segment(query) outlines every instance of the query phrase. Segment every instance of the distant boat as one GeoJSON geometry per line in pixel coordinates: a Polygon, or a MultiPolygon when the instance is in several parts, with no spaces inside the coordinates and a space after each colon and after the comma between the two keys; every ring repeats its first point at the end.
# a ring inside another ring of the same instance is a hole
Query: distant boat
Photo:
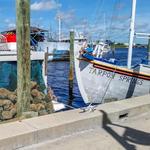
{"type": "MultiPolygon", "coordinates": [[[[0,88],[5,88],[10,90],[13,91],[17,88],[17,56],[16,39],[16,35],[13,33],[8,33],[10,34],[5,34],[5,36],[1,34],[0,35],[0,88]]],[[[47,79],[45,61],[45,52],[40,52],[31,50],[31,80],[36,81],[41,91],[46,92],[47,90],[47,79]]],[[[53,103],[53,107],[55,112],[61,111],[66,108],[64,104],[61,103],[54,100],[51,102],[53,103]]]]}
{"type": "MultiPolygon", "coordinates": [[[[16,39],[16,34],[8,32],[6,33],[8,34],[0,34],[0,88],[5,88],[11,90],[15,90],[17,85],[17,49],[16,44],[17,46],[16,39]]],[[[39,52],[31,50],[31,80],[36,81],[40,87],[41,91],[45,91],[47,86],[47,77],[45,67],[45,53],[43,52],[39,52]]]]}
{"type": "MultiPolygon", "coordinates": [[[[1,32],[1,34],[0,38],[3,38],[3,41],[5,38],[5,49],[13,51],[16,51],[17,50],[16,37],[16,29],[14,29],[16,28],[12,29],[1,32]]],[[[40,40],[40,42],[44,41],[44,32],[48,31],[46,30],[45,30],[35,27],[30,27],[30,39],[31,49],[35,51],[36,51],[37,44],[40,40]]],[[[1,45],[2,47],[2,42],[0,43],[1,45]]]]}
{"type": "MultiPolygon", "coordinates": [[[[52,61],[55,60],[69,60],[69,53],[70,45],[70,41],[69,37],[63,37],[65,38],[61,38],[61,41],[57,40],[52,40],[52,39],[50,40],[46,38],[45,39],[45,40],[41,42],[39,41],[37,45],[37,51],[42,51],[47,52],[51,55],[48,58],[48,60],[52,61]]],[[[80,43],[81,42],[86,41],[86,39],[83,35],[76,32],[75,37],[75,39],[74,39],[76,43],[80,43]]]]}
{"type": "Polygon", "coordinates": [[[48,60],[52,61],[53,60],[68,60],[69,58],[69,51],[70,43],[68,42],[50,41],[45,41],[41,42],[38,42],[37,51],[49,52],[47,53],[51,54],[48,58],[48,60]]]}
{"type": "Polygon", "coordinates": [[[75,62],[75,70],[79,88],[82,96],[86,104],[87,103],[101,103],[108,102],[114,100],[119,100],[143,95],[148,94],[150,94],[150,65],[142,64],[137,65],[133,67],[131,67],[132,49],[134,34],[135,11],[136,9],[136,0],[133,0],[132,8],[132,12],[130,36],[129,44],[128,59],[128,68],[119,67],[112,62],[110,62],[102,58],[93,56],[93,54],[89,53],[86,54],[88,55],[81,55],[81,49],[82,45],[80,44],[75,44],[74,48],[75,50],[74,54],[75,62]]]}

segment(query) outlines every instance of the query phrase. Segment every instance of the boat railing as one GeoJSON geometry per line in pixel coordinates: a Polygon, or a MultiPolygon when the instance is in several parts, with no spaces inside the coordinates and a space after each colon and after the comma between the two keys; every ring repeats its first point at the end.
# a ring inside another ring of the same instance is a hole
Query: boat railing
{"type": "Polygon", "coordinates": [[[101,43],[96,44],[95,48],[93,50],[93,55],[98,58],[102,58],[104,54],[108,53],[110,50],[110,46],[108,44],[104,42],[99,42],[101,43]]]}

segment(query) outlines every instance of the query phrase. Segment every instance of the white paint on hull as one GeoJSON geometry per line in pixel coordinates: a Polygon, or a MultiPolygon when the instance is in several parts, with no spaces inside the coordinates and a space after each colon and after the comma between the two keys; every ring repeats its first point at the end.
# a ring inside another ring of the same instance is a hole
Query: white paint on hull
{"type": "MultiPolygon", "coordinates": [[[[78,84],[81,94],[86,104],[87,103],[102,103],[107,101],[110,99],[114,99],[119,100],[127,98],[132,97],[143,95],[150,93],[150,80],[139,79],[138,77],[131,77],[127,75],[120,74],[115,72],[115,69],[114,70],[114,72],[107,71],[104,69],[100,69],[93,67],[93,64],[85,61],[77,59],[78,57],[79,59],[79,54],[80,46],[76,45],[75,46],[75,67],[78,84]]],[[[140,66],[141,70],[148,73],[150,70],[150,68],[142,65],[140,66]]],[[[100,62],[103,63],[101,64],[107,65],[107,63],[100,62]]],[[[114,66],[115,65],[111,65],[113,69],[114,68],[116,67],[114,66]]],[[[125,71],[125,68],[121,68],[124,69],[125,71]]]]}

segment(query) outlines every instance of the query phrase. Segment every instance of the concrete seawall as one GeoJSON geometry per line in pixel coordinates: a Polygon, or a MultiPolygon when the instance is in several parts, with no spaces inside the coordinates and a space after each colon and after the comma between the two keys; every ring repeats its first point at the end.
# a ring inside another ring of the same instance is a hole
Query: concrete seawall
{"type": "Polygon", "coordinates": [[[84,112],[80,109],[74,110],[58,113],[53,114],[40,117],[37,117],[20,121],[13,122],[11,123],[1,124],[0,127],[0,150],[8,150],[21,148],[27,146],[45,141],[54,139],[58,138],[62,136],[69,135],[73,133],[83,131],[89,129],[94,129],[94,128],[102,126],[103,122],[103,114],[101,111],[105,112],[110,120],[113,122],[127,117],[131,117],[150,111],[150,95],[146,95],[140,97],[109,103],[97,106],[93,112],[84,112]]]}

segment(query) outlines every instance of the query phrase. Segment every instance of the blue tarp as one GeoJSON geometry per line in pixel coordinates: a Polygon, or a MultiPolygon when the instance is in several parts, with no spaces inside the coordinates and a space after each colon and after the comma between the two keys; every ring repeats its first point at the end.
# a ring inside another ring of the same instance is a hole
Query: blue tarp
{"type": "Polygon", "coordinates": [[[86,53],[85,51],[84,55],[83,53],[82,56],[90,60],[93,60],[94,58],[92,54],[93,50],[92,48],[89,47],[85,48],[86,53]]]}

